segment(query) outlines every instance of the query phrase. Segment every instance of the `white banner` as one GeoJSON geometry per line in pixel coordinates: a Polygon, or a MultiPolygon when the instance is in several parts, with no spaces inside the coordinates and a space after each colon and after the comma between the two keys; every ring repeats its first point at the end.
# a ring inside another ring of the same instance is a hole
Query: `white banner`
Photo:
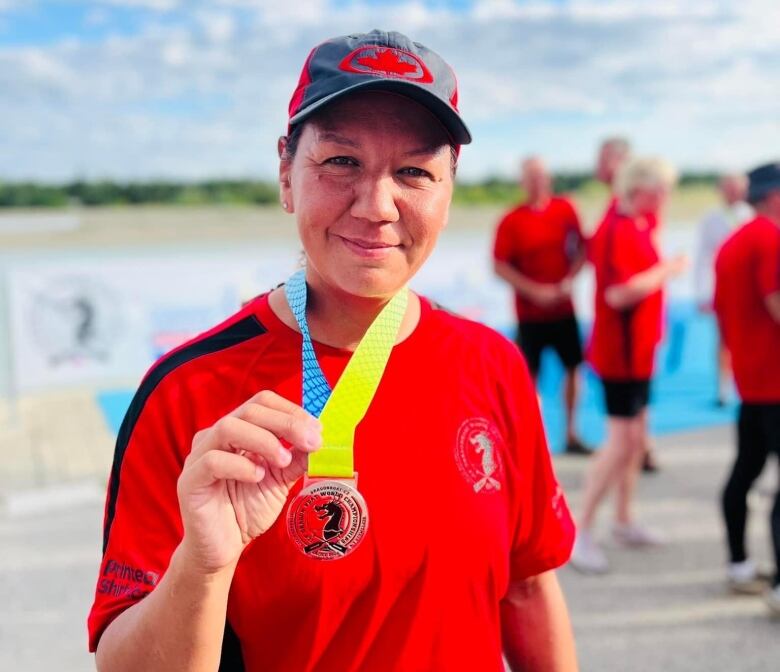
{"type": "Polygon", "coordinates": [[[21,392],[50,387],[136,380],[156,358],[191,337],[211,327],[237,310],[243,300],[272,287],[289,275],[295,267],[297,252],[288,248],[267,249],[262,261],[243,252],[212,255],[193,254],[173,257],[133,257],[81,256],[57,262],[26,263],[8,270],[8,285],[13,378],[16,390],[21,392]]]}

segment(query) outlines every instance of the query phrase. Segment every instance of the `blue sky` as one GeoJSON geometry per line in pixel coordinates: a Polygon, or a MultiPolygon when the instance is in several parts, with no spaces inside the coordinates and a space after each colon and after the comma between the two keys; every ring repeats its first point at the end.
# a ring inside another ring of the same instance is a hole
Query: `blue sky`
{"type": "Polygon", "coordinates": [[[57,0],[0,0],[0,179],[145,178],[272,177],[275,171],[275,138],[284,130],[287,101],[309,48],[327,37],[376,27],[400,30],[440,52],[453,66],[459,77],[461,108],[476,141],[462,153],[461,176],[467,179],[514,174],[520,156],[539,152],[556,169],[588,169],[600,138],[617,133],[630,136],[638,152],[665,155],[683,168],[742,169],[780,155],[780,4],[774,0],[402,0],[288,0],[103,0],[88,2],[57,0]]]}

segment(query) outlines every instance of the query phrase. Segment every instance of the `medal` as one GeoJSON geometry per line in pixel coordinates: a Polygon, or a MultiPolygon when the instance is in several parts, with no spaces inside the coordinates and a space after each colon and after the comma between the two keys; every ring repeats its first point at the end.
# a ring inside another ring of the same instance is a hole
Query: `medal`
{"type": "Polygon", "coordinates": [[[308,556],[320,560],[331,560],[344,557],[357,547],[363,539],[368,526],[368,510],[364,499],[357,489],[346,479],[312,479],[304,483],[304,487],[291,503],[288,512],[287,522],[289,535],[303,553],[308,556]]]}
{"type": "Polygon", "coordinates": [[[376,392],[397,336],[408,303],[408,291],[405,287],[387,303],[366,332],[332,392],[316,358],[306,318],[306,296],[305,271],[301,270],[293,275],[285,285],[285,295],[302,334],[302,396],[304,409],[321,420],[323,428],[323,446],[318,452],[310,455],[303,488],[289,504],[287,514],[288,535],[304,555],[319,560],[335,560],[350,554],[365,537],[369,521],[367,504],[357,488],[357,474],[354,470],[353,447],[355,429],[364,416],[376,392]]]}

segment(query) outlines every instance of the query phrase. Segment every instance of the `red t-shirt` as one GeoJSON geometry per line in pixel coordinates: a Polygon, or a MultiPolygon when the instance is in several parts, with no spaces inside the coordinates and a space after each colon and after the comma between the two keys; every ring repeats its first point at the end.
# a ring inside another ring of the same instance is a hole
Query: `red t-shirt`
{"type": "Polygon", "coordinates": [[[759,216],[735,231],[723,244],[717,256],[715,266],[716,284],[714,304],[724,340],[732,356],[732,365],[737,389],[743,401],[750,403],[780,403],[780,325],[771,316],[765,304],[765,297],[780,291],[780,228],[766,217],[759,216]]]}
{"type": "MultiPolygon", "coordinates": [[[[659,227],[660,221],[657,214],[650,213],[643,216],[650,230],[654,232],[659,227]]],[[[616,214],[619,201],[617,197],[613,195],[608,203],[607,209],[604,214],[603,218],[616,214]]]]}
{"type": "Polygon", "coordinates": [[[596,280],[594,325],[588,349],[588,359],[594,369],[603,379],[623,381],[648,379],[652,376],[655,350],[661,336],[663,298],[660,289],[628,309],[616,310],[605,302],[605,291],[611,286],[627,282],[633,276],[654,266],[660,259],[654,240],[653,232],[645,218],[636,219],[621,214],[613,209],[607,213],[588,244],[588,257],[594,267],[596,280]]]}
{"type": "MultiPolygon", "coordinates": [[[[395,347],[373,403],[356,432],[356,468],[372,521],[361,545],[350,556],[328,563],[303,556],[286,536],[286,507],[272,529],[249,545],[240,559],[230,591],[222,669],[271,670],[503,670],[499,605],[510,583],[555,568],[568,560],[574,533],[573,523],[551,465],[533,385],[516,346],[484,326],[459,318],[423,300],[421,320],[410,337],[395,347]]],[[[162,359],[144,379],[120,431],[107,501],[105,531],[107,542],[89,622],[90,647],[93,651],[103,630],[118,614],[155,588],[183,534],[175,486],[194,435],[264,388],[301,402],[301,337],[272,314],[266,297],[259,297],[230,320],[162,359]]],[[[334,385],[349,358],[349,352],[314,344],[326,378],[334,385]]]]}
{"type": "MultiPolygon", "coordinates": [[[[552,197],[545,208],[537,210],[527,205],[522,205],[507,213],[498,225],[494,246],[494,258],[509,264],[526,276],[538,282],[553,283],[562,281],[569,273],[583,246],[583,238],[579,219],[573,205],[562,197],[552,197]]],[[[565,318],[573,314],[574,308],[570,299],[551,307],[542,307],[516,293],[515,301],[517,318],[519,322],[547,321],[565,318]]]]}

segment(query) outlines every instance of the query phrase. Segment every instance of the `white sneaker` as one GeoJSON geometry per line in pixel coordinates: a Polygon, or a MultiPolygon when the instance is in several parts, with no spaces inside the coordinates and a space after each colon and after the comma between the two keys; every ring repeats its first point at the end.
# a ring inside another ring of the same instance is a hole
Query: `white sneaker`
{"type": "Polygon", "coordinates": [[[625,546],[634,548],[664,546],[667,542],[666,539],[659,533],[651,529],[635,523],[622,524],[616,523],[612,529],[613,536],[617,542],[625,546]]]}
{"type": "Polygon", "coordinates": [[[730,563],[727,570],[727,580],[730,590],[734,593],[748,595],[759,595],[766,591],[767,585],[765,580],[759,573],[755,563],[749,558],[741,562],[730,563]]]}
{"type": "Polygon", "coordinates": [[[780,585],[778,585],[773,588],[766,591],[764,597],[765,600],[769,608],[771,616],[776,618],[780,618],[780,585]]]}
{"type": "Polygon", "coordinates": [[[581,572],[591,574],[602,574],[607,572],[609,568],[609,564],[605,554],[593,538],[591,533],[587,531],[579,531],[576,536],[575,541],[570,560],[570,564],[576,569],[581,572]]]}

